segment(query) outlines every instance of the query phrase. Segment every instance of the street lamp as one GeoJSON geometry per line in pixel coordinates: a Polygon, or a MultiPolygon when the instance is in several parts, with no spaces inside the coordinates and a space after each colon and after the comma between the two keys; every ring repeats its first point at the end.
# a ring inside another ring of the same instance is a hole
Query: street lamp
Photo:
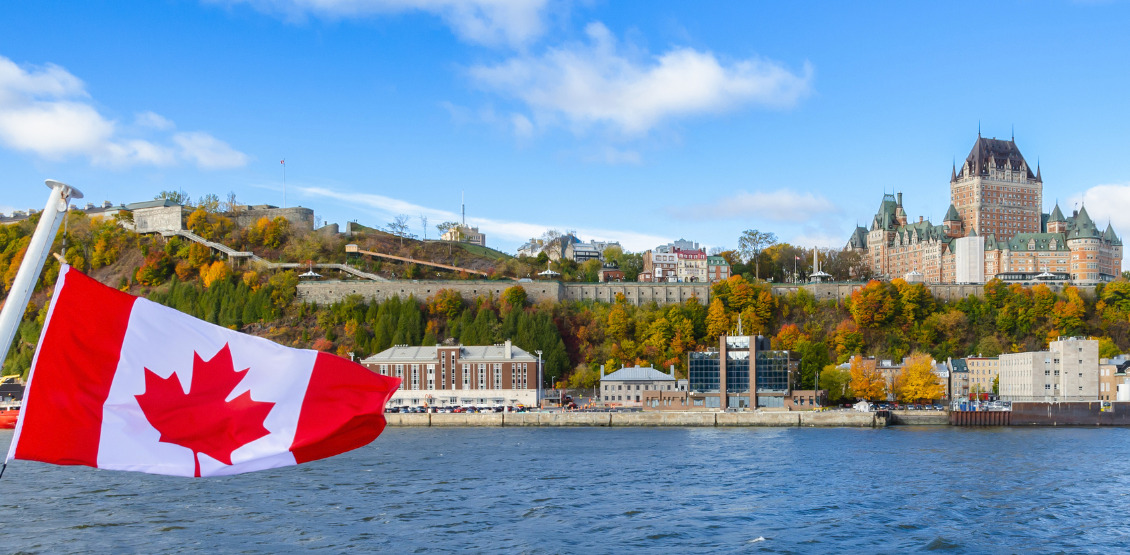
{"type": "Polygon", "coordinates": [[[534,350],[538,357],[538,364],[537,368],[538,376],[538,382],[536,394],[536,405],[539,410],[543,407],[541,405],[542,399],[542,385],[543,381],[542,372],[542,358],[543,350],[534,350]]]}

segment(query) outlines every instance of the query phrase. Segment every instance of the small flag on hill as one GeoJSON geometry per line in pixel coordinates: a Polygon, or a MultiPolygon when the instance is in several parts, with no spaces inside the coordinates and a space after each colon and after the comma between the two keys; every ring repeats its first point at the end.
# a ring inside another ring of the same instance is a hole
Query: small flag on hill
{"type": "Polygon", "coordinates": [[[15,459],[182,476],[218,476],[292,465],[336,455],[371,443],[385,428],[384,407],[401,380],[383,376],[335,355],[286,347],[198,320],[170,308],[111,289],[65,265],[61,270],[34,360],[20,418],[6,461],[15,459]]]}

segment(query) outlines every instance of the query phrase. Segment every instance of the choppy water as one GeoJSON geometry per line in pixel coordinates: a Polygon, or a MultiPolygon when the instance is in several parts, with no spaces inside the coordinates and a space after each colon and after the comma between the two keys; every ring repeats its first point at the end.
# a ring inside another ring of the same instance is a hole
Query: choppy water
{"type": "MultiPolygon", "coordinates": [[[[952,552],[1122,552],[1130,545],[1130,429],[969,429],[901,428],[884,429],[501,429],[390,429],[372,445],[342,456],[297,467],[225,478],[194,480],[14,461],[0,483],[0,552],[110,552],[173,553],[187,550],[232,552],[361,551],[391,552],[460,551],[509,553],[712,552],[894,552],[940,550],[952,552]]],[[[0,432],[0,453],[5,452],[12,432],[0,432]]]]}

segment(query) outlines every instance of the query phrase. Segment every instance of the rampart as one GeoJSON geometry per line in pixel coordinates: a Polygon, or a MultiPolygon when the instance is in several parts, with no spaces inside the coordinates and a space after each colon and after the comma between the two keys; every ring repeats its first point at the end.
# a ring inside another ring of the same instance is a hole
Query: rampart
{"type": "Polygon", "coordinates": [[[297,207],[280,208],[274,207],[259,207],[253,206],[243,208],[227,215],[240,227],[251,227],[260,219],[265,217],[271,220],[277,217],[283,217],[289,221],[292,227],[305,230],[314,230],[314,212],[311,208],[297,207]]]}
{"type": "MultiPolygon", "coordinates": [[[[443,289],[458,291],[467,300],[482,296],[500,297],[506,289],[515,285],[513,281],[459,280],[428,280],[412,281],[402,280],[389,282],[344,281],[303,282],[298,285],[298,296],[301,301],[319,304],[330,304],[350,295],[359,295],[366,299],[385,300],[392,297],[427,299],[443,289]]],[[[586,300],[614,302],[617,294],[623,294],[627,302],[634,305],[642,305],[653,301],[661,305],[680,303],[695,296],[705,304],[709,298],[709,284],[658,284],[629,282],[600,284],[588,283],[565,283],[554,281],[538,281],[517,284],[524,288],[530,301],[536,303],[544,301],[552,302],[586,300]]]]}
{"type": "MultiPolygon", "coordinates": [[[[639,306],[653,301],[660,305],[681,303],[695,296],[705,305],[710,301],[710,283],[649,283],[627,282],[601,283],[567,283],[552,281],[518,283],[526,290],[528,298],[533,302],[585,301],[614,302],[618,293],[623,295],[628,303],[639,306]]],[[[441,289],[456,290],[467,300],[486,295],[500,296],[503,291],[516,284],[510,281],[464,280],[431,280],[411,281],[404,280],[387,282],[336,281],[304,282],[298,285],[299,300],[321,304],[329,304],[355,294],[368,299],[384,300],[396,296],[406,298],[413,295],[419,299],[429,298],[441,289]]],[[[797,285],[772,284],[772,292],[776,297],[791,294],[800,289],[808,291],[818,300],[843,302],[850,299],[852,292],[864,286],[863,282],[797,285]]],[[[970,296],[983,296],[984,288],[980,285],[926,284],[934,297],[944,302],[955,302],[970,296]]],[[[1094,296],[1094,286],[1077,286],[1081,295],[1094,296]]],[[[1053,291],[1062,291],[1062,285],[1049,285],[1053,291]]]]}

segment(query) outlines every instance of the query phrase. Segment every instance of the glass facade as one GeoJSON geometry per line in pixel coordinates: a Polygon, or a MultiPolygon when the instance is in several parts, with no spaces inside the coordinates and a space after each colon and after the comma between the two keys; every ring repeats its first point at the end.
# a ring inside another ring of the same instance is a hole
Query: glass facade
{"type": "Polygon", "coordinates": [[[748,351],[727,351],[726,372],[726,388],[728,393],[748,393],[750,390],[750,362],[749,358],[750,354],[748,351]]]}
{"type": "Polygon", "coordinates": [[[691,352],[689,357],[688,370],[688,387],[691,392],[716,393],[720,391],[719,358],[720,352],[691,352]]]}
{"type": "Polygon", "coordinates": [[[784,351],[759,351],[756,355],[757,391],[762,392],[788,392],[788,353],[784,351]]]}

